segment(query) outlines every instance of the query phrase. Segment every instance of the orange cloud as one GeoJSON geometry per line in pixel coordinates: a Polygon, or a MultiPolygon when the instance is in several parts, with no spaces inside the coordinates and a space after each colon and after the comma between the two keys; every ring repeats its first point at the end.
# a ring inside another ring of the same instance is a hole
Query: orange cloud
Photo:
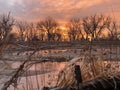
{"type": "Polygon", "coordinates": [[[70,18],[77,17],[81,18],[86,16],[100,13],[111,14],[112,11],[114,11],[115,15],[118,15],[120,12],[120,0],[0,0],[0,8],[1,12],[0,13],[6,13],[10,11],[12,12],[12,13],[17,19],[22,20],[33,21],[37,21],[42,18],[49,16],[50,16],[60,21],[62,25],[63,22],[64,23],[70,19],[70,18]]]}

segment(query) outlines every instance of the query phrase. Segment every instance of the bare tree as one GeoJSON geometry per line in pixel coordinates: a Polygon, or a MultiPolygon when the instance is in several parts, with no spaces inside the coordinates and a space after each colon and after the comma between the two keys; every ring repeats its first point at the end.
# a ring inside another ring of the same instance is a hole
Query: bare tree
{"type": "MultiPolygon", "coordinates": [[[[10,37],[12,37],[11,32],[14,25],[15,20],[10,16],[10,12],[8,15],[1,15],[0,18],[0,58],[2,58],[2,53],[6,46],[8,45],[12,38],[10,37]]],[[[4,63],[6,63],[5,61],[4,63]]]]}
{"type": "Polygon", "coordinates": [[[68,34],[70,41],[73,40],[81,39],[80,38],[81,35],[81,38],[84,38],[83,31],[82,33],[81,23],[79,19],[78,18],[74,18],[70,20],[70,21],[66,26],[68,30],[68,34]]]}
{"type": "Polygon", "coordinates": [[[107,23],[109,19],[109,17],[106,17],[102,15],[95,15],[93,16],[84,18],[83,20],[83,24],[84,30],[86,34],[86,39],[88,39],[89,35],[94,41],[94,39],[98,39],[103,30],[106,28],[107,23]]]}
{"type": "Polygon", "coordinates": [[[10,16],[10,12],[8,15],[1,15],[0,18],[0,41],[4,41],[4,40],[10,33],[11,32],[14,25],[15,19],[14,19],[10,16]]]}
{"type": "Polygon", "coordinates": [[[57,37],[56,41],[62,41],[62,34],[63,32],[59,27],[56,32],[56,39],[57,37]]]}
{"type": "Polygon", "coordinates": [[[28,28],[28,23],[24,21],[18,21],[16,24],[16,26],[18,30],[20,38],[20,41],[25,41],[25,33],[28,28]]]}
{"type": "Polygon", "coordinates": [[[55,33],[56,29],[57,31],[58,25],[58,24],[53,18],[49,17],[47,18],[43,21],[38,22],[37,25],[37,26],[40,30],[46,32],[44,33],[48,35],[47,36],[48,41],[52,40],[52,36],[53,38],[52,34],[55,33]]]}
{"type": "Polygon", "coordinates": [[[118,32],[117,31],[118,27],[116,22],[111,19],[113,18],[109,18],[108,22],[107,23],[107,29],[109,30],[109,34],[107,35],[109,35],[109,39],[112,40],[117,40],[118,38],[118,32]]]}
{"type": "Polygon", "coordinates": [[[14,19],[10,16],[10,12],[8,15],[4,15],[6,14],[0,16],[0,57],[2,57],[2,52],[4,49],[6,47],[13,37],[11,33],[12,29],[14,25],[15,19],[14,19]]]}
{"type": "Polygon", "coordinates": [[[33,40],[33,38],[37,38],[37,31],[36,27],[34,23],[30,23],[29,22],[28,27],[27,33],[30,33],[28,35],[30,36],[26,39],[30,40],[33,40]]]}

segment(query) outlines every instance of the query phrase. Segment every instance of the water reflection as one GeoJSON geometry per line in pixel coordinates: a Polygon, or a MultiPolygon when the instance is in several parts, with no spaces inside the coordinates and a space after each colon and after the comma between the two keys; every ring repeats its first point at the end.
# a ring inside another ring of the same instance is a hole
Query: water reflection
{"type": "MultiPolygon", "coordinates": [[[[58,76],[57,78],[57,76],[60,70],[63,69],[67,62],[60,62],[62,63],[58,62],[46,62],[44,63],[45,62],[37,64],[36,64],[29,68],[31,69],[27,70],[22,76],[23,77],[20,77],[18,81],[18,85],[16,89],[17,90],[41,90],[44,86],[51,87],[55,86],[57,81],[58,76]]],[[[11,85],[9,89],[8,87],[8,90],[14,90],[14,87],[12,86],[11,85]]],[[[12,64],[16,67],[18,64],[16,63],[12,64]]]]}

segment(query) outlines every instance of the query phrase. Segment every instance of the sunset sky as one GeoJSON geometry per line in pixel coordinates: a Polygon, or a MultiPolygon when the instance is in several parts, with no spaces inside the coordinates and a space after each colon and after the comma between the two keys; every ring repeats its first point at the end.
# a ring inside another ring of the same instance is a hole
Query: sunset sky
{"type": "Polygon", "coordinates": [[[37,21],[48,16],[50,16],[54,18],[60,22],[62,24],[67,21],[71,18],[77,17],[81,18],[89,15],[100,14],[106,14],[110,15],[116,19],[118,21],[120,21],[120,19],[117,17],[120,17],[120,0],[0,0],[0,14],[7,13],[10,11],[13,17],[14,16],[17,20],[32,21],[37,21]]]}

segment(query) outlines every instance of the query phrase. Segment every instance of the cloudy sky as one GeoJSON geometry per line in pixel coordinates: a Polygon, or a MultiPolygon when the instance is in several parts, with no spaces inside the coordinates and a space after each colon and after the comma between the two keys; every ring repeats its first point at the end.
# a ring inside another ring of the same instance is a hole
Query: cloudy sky
{"type": "Polygon", "coordinates": [[[19,20],[36,21],[37,21],[48,16],[50,16],[58,20],[59,20],[59,22],[63,23],[70,19],[71,18],[77,17],[81,18],[90,15],[99,14],[107,14],[112,16],[119,21],[120,21],[118,18],[120,15],[120,0],[0,0],[0,14],[4,13],[8,13],[10,11],[15,18],[19,20]]]}

